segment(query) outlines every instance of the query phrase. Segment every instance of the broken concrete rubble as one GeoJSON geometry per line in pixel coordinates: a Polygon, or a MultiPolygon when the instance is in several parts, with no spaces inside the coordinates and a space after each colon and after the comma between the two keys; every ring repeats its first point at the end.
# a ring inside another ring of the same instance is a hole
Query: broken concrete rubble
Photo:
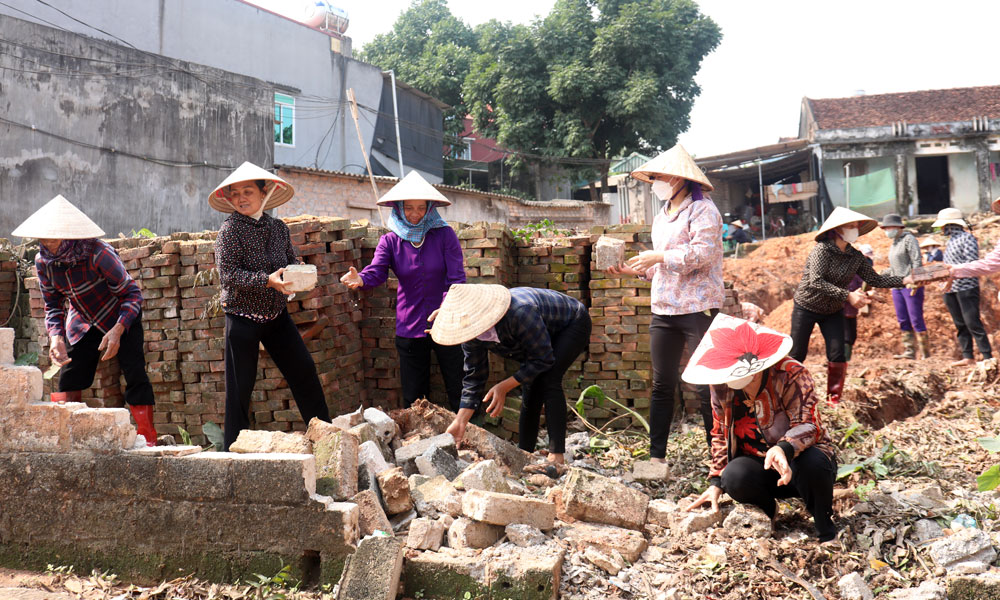
{"type": "Polygon", "coordinates": [[[358,439],[349,433],[342,430],[327,434],[313,443],[313,452],[316,460],[317,474],[317,493],[330,496],[337,500],[347,500],[358,493],[358,439]]]}
{"type": "Polygon", "coordinates": [[[424,552],[407,558],[404,573],[405,584],[404,595],[408,597],[420,597],[430,600],[452,600],[466,597],[529,600],[551,600],[558,596],[560,576],[565,553],[560,549],[549,546],[525,548],[504,544],[481,552],[444,548],[439,552],[424,552]]]}
{"type": "Polygon", "coordinates": [[[859,573],[855,572],[843,576],[839,579],[837,584],[841,597],[845,600],[873,600],[874,597],[869,587],[859,573]]]}
{"type": "Polygon", "coordinates": [[[403,567],[404,551],[403,541],[393,537],[372,536],[361,540],[355,553],[348,557],[338,587],[337,600],[395,600],[403,567]]]}
{"type": "Polygon", "coordinates": [[[245,429],[239,433],[236,441],[230,446],[229,451],[235,453],[249,454],[262,453],[291,453],[312,454],[312,446],[308,439],[301,433],[296,432],[292,433],[245,429]]]}
{"type": "Polygon", "coordinates": [[[430,448],[438,448],[451,454],[452,456],[457,457],[457,452],[454,439],[450,434],[446,433],[435,436],[415,441],[404,445],[395,451],[395,462],[397,466],[402,468],[404,472],[407,476],[419,473],[415,460],[430,448]]]}
{"type": "Polygon", "coordinates": [[[762,510],[755,506],[747,504],[737,504],[723,521],[723,526],[728,534],[736,538],[743,537],[760,538],[769,537],[772,533],[772,520],[762,510]]]}
{"type": "Polygon", "coordinates": [[[991,538],[981,530],[972,528],[960,530],[945,538],[930,544],[930,555],[935,564],[948,570],[954,569],[961,562],[980,561],[990,565],[997,557],[997,553],[992,544],[991,538]]]}
{"type": "Polygon", "coordinates": [[[419,476],[411,476],[408,483],[409,491],[415,509],[421,516],[435,518],[441,515],[460,516],[462,509],[462,496],[444,476],[438,476],[433,478],[421,480],[419,476]]]}
{"type": "Polygon", "coordinates": [[[612,479],[573,467],[562,489],[562,500],[567,514],[577,519],[595,523],[601,523],[641,530],[645,524],[649,499],[647,495],[612,479]]]}
{"type": "Polygon", "coordinates": [[[480,462],[472,464],[463,471],[453,482],[456,488],[466,490],[472,490],[476,489],[502,493],[511,493],[511,489],[501,471],[494,460],[485,460],[480,462]]]}
{"type": "Polygon", "coordinates": [[[542,531],[535,527],[529,525],[516,523],[505,526],[505,533],[509,541],[514,544],[521,547],[537,546],[546,543],[549,539],[542,531]]]}
{"type": "Polygon", "coordinates": [[[419,550],[429,550],[436,551],[441,547],[446,528],[441,521],[424,518],[417,518],[410,523],[406,543],[407,548],[419,550]]]}
{"type": "Polygon", "coordinates": [[[414,462],[420,474],[428,477],[443,476],[450,481],[453,481],[462,471],[455,456],[438,447],[434,446],[429,448],[421,455],[416,458],[414,462]]]}
{"type": "Polygon", "coordinates": [[[669,466],[665,463],[655,463],[651,461],[637,461],[633,467],[633,477],[636,481],[645,482],[660,482],[668,480],[670,475],[669,466]]]}
{"type": "Polygon", "coordinates": [[[478,521],[504,526],[516,523],[531,525],[541,530],[553,529],[555,517],[555,505],[544,500],[481,490],[472,490],[465,493],[462,499],[461,510],[464,515],[478,521]]]}
{"type": "Polygon", "coordinates": [[[364,490],[354,496],[351,501],[358,505],[359,509],[359,532],[362,537],[371,535],[378,531],[389,533],[393,533],[393,528],[388,518],[383,509],[378,497],[373,490],[364,490]]]}
{"type": "Polygon", "coordinates": [[[395,437],[397,428],[395,421],[388,415],[382,411],[376,408],[369,408],[364,410],[363,415],[364,420],[373,427],[378,437],[383,443],[387,443],[395,437]]]}
{"type": "Polygon", "coordinates": [[[377,474],[377,481],[386,509],[387,514],[394,515],[407,512],[413,508],[409,484],[400,467],[395,467],[377,474]]]}
{"type": "Polygon", "coordinates": [[[620,554],[614,551],[609,552],[605,552],[593,546],[587,546],[583,553],[584,558],[591,562],[591,563],[612,575],[617,575],[625,566],[625,560],[620,554]]]}
{"type": "Polygon", "coordinates": [[[556,535],[581,551],[591,546],[609,554],[616,552],[630,562],[635,562],[647,548],[648,544],[644,536],[638,531],[607,525],[582,523],[578,523],[573,525],[562,527],[557,530],[556,535]]]}
{"type": "Polygon", "coordinates": [[[490,547],[503,537],[505,531],[503,527],[472,520],[466,517],[460,517],[455,519],[448,529],[448,546],[457,549],[480,549],[490,547]]]}

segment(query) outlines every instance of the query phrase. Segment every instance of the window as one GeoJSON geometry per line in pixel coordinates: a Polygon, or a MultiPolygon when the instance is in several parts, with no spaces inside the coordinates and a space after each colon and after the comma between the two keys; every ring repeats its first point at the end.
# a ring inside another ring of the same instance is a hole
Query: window
{"type": "Polygon", "coordinates": [[[274,140],[276,145],[289,146],[294,146],[294,98],[285,94],[275,93],[274,98],[274,140]]]}
{"type": "Polygon", "coordinates": [[[471,160],[471,145],[474,138],[462,138],[460,142],[452,146],[452,158],[463,160],[471,160]]]}

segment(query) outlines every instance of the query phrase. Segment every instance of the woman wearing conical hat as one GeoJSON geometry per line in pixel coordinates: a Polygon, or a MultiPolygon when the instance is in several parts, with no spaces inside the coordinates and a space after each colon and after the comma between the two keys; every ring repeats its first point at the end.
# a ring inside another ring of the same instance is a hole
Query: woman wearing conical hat
{"type": "Polygon", "coordinates": [[[259,348],[262,344],[286,380],[305,424],[313,418],[330,421],[324,393],[312,358],[287,310],[288,285],[282,277],[286,266],[299,263],[286,223],[263,212],[290,201],[294,194],[293,187],[279,177],[246,161],[209,194],[209,203],[215,209],[229,214],[220,228],[215,245],[216,260],[221,286],[221,305],[225,315],[225,381],[226,405],[224,435],[224,446],[227,451],[241,431],[249,427],[250,398],[256,381],[259,348]]]}
{"type": "Polygon", "coordinates": [[[838,206],[824,222],[815,237],[816,243],[807,260],[803,274],[794,296],[794,303],[791,318],[791,335],[793,342],[790,356],[801,363],[805,360],[812,331],[817,323],[825,340],[828,370],[827,399],[832,404],[839,402],[846,376],[847,360],[845,349],[845,326],[843,308],[845,301],[857,309],[870,303],[867,294],[859,290],[849,291],[848,287],[855,274],[871,287],[884,288],[898,288],[904,285],[902,277],[879,275],[861,252],[851,245],[861,236],[875,229],[879,222],[863,214],[838,206]]]}
{"type": "MultiPolygon", "coordinates": [[[[722,218],[716,206],[704,193],[713,189],[712,185],[682,146],[678,144],[631,173],[633,178],[652,183],[652,192],[665,203],[654,219],[652,227],[653,250],[645,251],[627,261],[624,266],[608,270],[613,274],[619,273],[651,279],[651,297],[652,320],[649,327],[653,368],[650,410],[650,453],[652,462],[664,462],[684,349],[694,348],[707,330],[716,312],[724,305],[724,289],[722,271],[722,218]]],[[[711,420],[710,394],[707,387],[697,387],[707,440],[710,440],[711,420]]]]}
{"type": "Polygon", "coordinates": [[[832,521],[833,488],[837,469],[835,450],[815,410],[817,400],[811,374],[799,361],[787,356],[792,345],[792,338],[762,326],[720,313],[694,352],[682,376],[690,384],[711,385],[713,418],[709,488],[685,510],[689,511],[707,502],[713,511],[718,511],[718,500],[724,492],[738,502],[756,505],[774,520],[777,510],[776,498],[801,497],[813,518],[819,540],[823,542],[834,538],[837,530],[832,521]]]}
{"type": "Polygon", "coordinates": [[[396,330],[395,344],[398,351],[403,404],[408,408],[416,399],[429,397],[431,352],[437,356],[451,409],[458,412],[462,392],[463,354],[460,346],[446,346],[436,343],[426,332],[430,315],[438,308],[451,285],[465,283],[463,253],[456,233],[438,214],[437,209],[452,204],[447,198],[427,182],[416,171],[412,171],[377,201],[380,206],[390,206],[389,232],[380,238],[372,262],[359,273],[352,267],[340,280],[351,289],[369,289],[382,285],[387,279],[390,268],[397,277],[396,330]]]}
{"type": "Polygon", "coordinates": [[[112,247],[98,238],[105,232],[77,208],[60,195],[48,202],[13,231],[14,236],[39,239],[39,251],[34,261],[45,306],[45,322],[50,341],[49,356],[53,364],[62,366],[57,392],[51,393],[52,401],[81,402],[82,392],[92,384],[99,361],[108,360],[116,356],[126,381],[125,400],[147,445],[155,447],[157,438],[153,420],[154,393],[146,371],[141,310],[143,299],[141,291],[112,247]]]}

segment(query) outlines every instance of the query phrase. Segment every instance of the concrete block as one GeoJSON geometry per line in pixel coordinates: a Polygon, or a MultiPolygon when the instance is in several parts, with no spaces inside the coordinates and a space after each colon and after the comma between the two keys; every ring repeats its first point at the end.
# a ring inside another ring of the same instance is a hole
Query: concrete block
{"type": "Polygon", "coordinates": [[[422,455],[417,457],[414,462],[420,474],[429,477],[443,476],[450,481],[454,480],[461,472],[456,457],[450,454],[439,447],[432,447],[427,449],[422,455]]]}
{"type": "Polygon", "coordinates": [[[344,430],[331,423],[326,422],[314,417],[309,423],[305,435],[307,440],[314,443],[326,436],[344,430]]]}
{"type": "Polygon", "coordinates": [[[393,530],[392,526],[382,507],[381,503],[374,490],[364,490],[355,495],[351,500],[358,505],[359,511],[359,528],[361,537],[372,535],[377,531],[381,531],[392,534],[393,530]]]}
{"type": "Polygon", "coordinates": [[[358,493],[358,439],[343,430],[323,436],[320,440],[313,442],[313,452],[315,456],[317,473],[316,488],[317,493],[329,496],[337,500],[347,500],[358,493]]]}
{"type": "Polygon", "coordinates": [[[625,566],[625,560],[620,554],[614,551],[609,552],[605,552],[593,546],[588,546],[583,553],[584,558],[596,566],[607,572],[611,575],[617,575],[625,566]]]}
{"type": "Polygon", "coordinates": [[[361,406],[357,410],[351,413],[340,415],[332,419],[332,424],[338,428],[345,430],[347,430],[364,422],[361,406]]]}
{"type": "Polygon", "coordinates": [[[670,527],[672,532],[675,530],[687,535],[713,527],[717,527],[723,522],[725,515],[722,511],[713,511],[708,509],[700,508],[690,512],[684,512],[680,509],[673,512],[669,518],[670,527]]]}
{"type": "Polygon", "coordinates": [[[654,463],[650,461],[640,461],[633,464],[633,477],[636,481],[645,482],[664,482],[669,480],[670,475],[669,466],[665,463],[654,463]]]}
{"type": "Polygon", "coordinates": [[[601,236],[593,247],[595,266],[597,270],[604,271],[611,267],[616,267],[624,263],[625,243],[623,239],[601,236]]]}
{"type": "Polygon", "coordinates": [[[553,529],[556,511],[553,503],[538,499],[481,490],[470,490],[464,496],[462,502],[462,514],[475,520],[503,526],[515,523],[531,525],[541,530],[553,529]]]}
{"type": "Polygon", "coordinates": [[[951,570],[961,562],[979,561],[990,564],[997,558],[997,554],[988,535],[979,529],[962,529],[943,539],[931,544],[930,549],[930,554],[936,565],[951,570]]]}
{"type": "Polygon", "coordinates": [[[340,580],[337,600],[395,600],[403,567],[404,549],[403,541],[399,538],[374,536],[362,539],[355,553],[349,557],[340,580]]]}
{"type": "Polygon", "coordinates": [[[887,595],[888,600],[946,600],[946,588],[944,583],[938,580],[925,580],[918,587],[914,587],[894,590],[887,595]]]}
{"type": "Polygon", "coordinates": [[[639,530],[645,525],[649,499],[647,495],[612,479],[582,470],[573,468],[563,486],[562,499],[567,514],[577,519],[590,522],[601,523],[639,530]]]}
{"type": "Polygon", "coordinates": [[[436,517],[443,515],[459,516],[462,512],[462,496],[446,478],[441,475],[418,484],[416,487],[410,486],[410,494],[415,509],[422,517],[436,517]]]}
{"type": "Polygon", "coordinates": [[[441,547],[445,532],[445,528],[444,524],[436,520],[424,518],[416,518],[410,524],[406,544],[407,548],[419,550],[429,550],[436,551],[441,547]]]}
{"type": "Polygon", "coordinates": [[[408,530],[410,523],[418,517],[417,511],[411,509],[409,511],[395,515],[390,518],[390,522],[393,532],[397,533],[408,530]]]}
{"type": "Polygon", "coordinates": [[[557,536],[581,550],[592,547],[608,554],[617,553],[630,562],[635,562],[647,548],[648,544],[642,533],[633,530],[606,525],[582,523],[578,523],[562,527],[557,532],[557,536]]]}
{"type": "Polygon", "coordinates": [[[199,453],[203,450],[200,446],[188,445],[172,445],[148,447],[144,445],[130,450],[129,453],[143,456],[166,457],[175,457],[186,456],[199,453]]]}
{"type": "Polygon", "coordinates": [[[460,552],[430,552],[416,553],[407,557],[405,567],[405,583],[404,598],[423,598],[427,600],[450,600],[463,599],[468,592],[471,598],[481,599],[490,597],[486,582],[486,564],[475,550],[464,550],[460,552]]]}
{"type": "Polygon", "coordinates": [[[1000,572],[985,572],[983,573],[954,576],[947,579],[947,600],[982,600],[1000,598],[1000,572]]]}
{"type": "Polygon", "coordinates": [[[540,547],[522,548],[506,544],[483,551],[487,566],[486,577],[492,598],[516,598],[520,600],[553,600],[559,596],[559,584],[565,552],[560,548],[554,548],[549,545],[540,547]]]}
{"type": "Polygon", "coordinates": [[[656,499],[649,502],[647,510],[647,523],[657,525],[668,529],[671,525],[671,518],[678,510],[677,504],[671,500],[663,499],[656,499]]]}
{"type": "Polygon", "coordinates": [[[942,526],[935,521],[928,519],[919,519],[914,524],[912,530],[912,534],[918,544],[922,544],[929,541],[942,537],[944,533],[942,526]]]}
{"type": "Polygon", "coordinates": [[[14,350],[15,330],[12,328],[4,327],[0,329],[0,365],[11,365],[15,362],[14,350]]]}
{"type": "Polygon", "coordinates": [[[360,444],[358,448],[358,456],[357,461],[359,466],[366,465],[376,475],[393,467],[385,459],[377,442],[369,440],[360,444]]]}
{"type": "Polygon", "coordinates": [[[238,438],[230,447],[229,452],[236,453],[257,454],[255,453],[312,454],[312,445],[301,432],[288,433],[276,431],[247,430],[240,431],[238,438]]]}
{"type": "Polygon", "coordinates": [[[482,490],[501,493],[511,493],[511,490],[501,469],[494,460],[485,460],[473,464],[466,468],[453,482],[456,488],[467,490],[482,490]]]}
{"type": "Polygon", "coordinates": [[[302,504],[308,501],[311,496],[317,493],[316,484],[316,461],[312,455],[294,454],[264,453],[266,454],[238,454],[233,456],[232,474],[233,484],[233,497],[237,502],[279,504],[302,504]]]}
{"type": "Polygon", "coordinates": [[[228,500],[232,498],[234,485],[233,466],[238,455],[225,452],[204,452],[188,456],[162,458],[158,461],[160,476],[159,492],[158,496],[167,500],[182,500],[203,501],[228,500]]]}
{"type": "Polygon", "coordinates": [[[297,293],[309,291],[316,287],[317,283],[317,269],[316,265],[308,264],[295,264],[286,266],[281,278],[286,284],[286,290],[297,293]]]}
{"type": "Polygon", "coordinates": [[[737,504],[723,522],[724,529],[732,536],[736,538],[766,538],[771,536],[773,527],[771,519],[762,510],[755,506],[747,504],[737,504]]]}
{"type": "Polygon", "coordinates": [[[437,447],[457,457],[457,451],[454,439],[451,434],[445,433],[433,437],[420,440],[404,445],[395,451],[395,461],[396,465],[402,467],[407,476],[419,473],[414,460],[430,448],[437,447]]]}
{"type": "Polygon", "coordinates": [[[377,480],[386,508],[387,514],[392,515],[407,512],[414,507],[410,487],[401,467],[395,467],[377,474],[377,480]]]}
{"type": "Polygon", "coordinates": [[[856,572],[852,572],[840,578],[837,583],[841,598],[844,600],[873,600],[874,597],[869,587],[860,574],[856,572]]]}
{"type": "Polygon", "coordinates": [[[81,403],[74,403],[61,405],[52,403],[39,403],[19,407],[7,406],[0,410],[0,449],[13,452],[65,452],[69,450],[69,417],[74,411],[87,406],[81,403]]]}
{"type": "Polygon", "coordinates": [[[128,409],[118,408],[84,408],[72,412],[69,421],[69,445],[72,450],[88,451],[100,453],[116,453],[133,447],[137,433],[131,422],[128,409]]]}
{"type": "Polygon", "coordinates": [[[395,421],[384,412],[376,408],[369,408],[364,410],[363,414],[364,420],[374,428],[378,437],[382,442],[387,443],[395,437],[397,428],[395,421]]]}
{"type": "Polygon", "coordinates": [[[41,370],[33,366],[17,366],[10,364],[2,364],[0,368],[0,388],[3,392],[0,396],[0,406],[21,407],[33,402],[38,402],[42,400],[43,390],[43,379],[41,370]]]}
{"type": "Polygon", "coordinates": [[[521,547],[525,547],[541,545],[547,543],[549,538],[537,528],[529,525],[521,524],[510,524],[505,527],[505,533],[509,541],[514,544],[521,547]]]}
{"type": "Polygon", "coordinates": [[[457,549],[477,549],[486,548],[493,545],[504,535],[505,531],[501,526],[475,521],[465,517],[458,517],[451,525],[448,530],[448,546],[457,549]]]}

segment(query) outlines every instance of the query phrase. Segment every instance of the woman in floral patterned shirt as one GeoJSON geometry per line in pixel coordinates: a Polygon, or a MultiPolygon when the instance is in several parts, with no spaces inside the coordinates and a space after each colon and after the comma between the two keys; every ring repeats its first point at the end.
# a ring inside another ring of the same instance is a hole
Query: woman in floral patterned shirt
{"type": "Polygon", "coordinates": [[[833,488],[837,466],[834,448],[815,411],[817,401],[811,376],[801,363],[787,356],[792,344],[790,336],[720,313],[694,353],[683,375],[684,381],[696,384],[711,384],[713,419],[709,488],[685,510],[691,510],[707,502],[717,512],[719,496],[724,492],[738,502],[756,505],[774,520],[778,498],[801,497],[813,518],[820,542],[833,539],[837,530],[832,521],[833,488]]]}
{"type": "MultiPolygon", "coordinates": [[[[694,348],[707,330],[713,318],[724,303],[724,288],[722,274],[722,218],[716,206],[703,192],[713,190],[712,185],[683,147],[678,144],[631,173],[634,178],[652,183],[652,192],[665,203],[654,219],[652,230],[653,250],[645,251],[627,261],[626,265],[608,270],[612,273],[643,277],[652,280],[651,301],[650,348],[653,366],[650,417],[650,453],[652,462],[664,462],[669,431],[674,411],[674,399],[684,350],[694,348]]],[[[698,390],[706,433],[706,440],[710,440],[711,420],[710,394],[707,387],[701,386],[698,390]]]]}

